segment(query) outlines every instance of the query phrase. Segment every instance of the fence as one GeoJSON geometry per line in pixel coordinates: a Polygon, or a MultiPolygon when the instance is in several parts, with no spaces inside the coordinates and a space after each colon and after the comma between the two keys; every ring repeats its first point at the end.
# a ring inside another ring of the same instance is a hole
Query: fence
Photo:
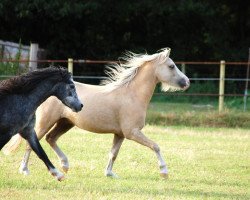
{"type": "MultiPolygon", "coordinates": [[[[181,70],[185,73],[189,66],[196,66],[200,67],[205,66],[213,66],[219,68],[219,77],[195,77],[189,76],[191,82],[194,81],[219,81],[219,93],[168,93],[168,95],[189,96],[209,96],[218,97],[219,106],[218,107],[220,113],[224,107],[224,97],[229,96],[234,97],[244,97],[244,110],[246,110],[246,105],[247,99],[250,95],[248,93],[248,84],[250,80],[249,77],[249,62],[227,62],[223,61],[217,62],[188,62],[180,61],[175,63],[181,66],[181,70]],[[237,93],[225,93],[225,81],[243,82],[247,83],[245,85],[244,93],[241,94],[237,93]],[[233,67],[247,67],[246,74],[245,78],[240,77],[233,77],[225,78],[225,71],[228,66],[233,67]]],[[[75,79],[98,79],[96,80],[107,78],[104,76],[98,76],[92,75],[88,76],[74,75],[74,64],[86,64],[91,65],[96,64],[100,64],[104,67],[105,64],[115,63],[118,61],[106,60],[73,60],[71,57],[67,60],[18,60],[4,59],[0,60],[0,63],[56,63],[65,64],[68,66],[68,70],[72,73],[75,79]]],[[[5,78],[10,76],[0,75],[0,78],[5,78]]],[[[157,93],[156,91],[155,95],[164,95],[161,93],[157,93]]],[[[32,66],[34,65],[29,65],[32,66]]]]}

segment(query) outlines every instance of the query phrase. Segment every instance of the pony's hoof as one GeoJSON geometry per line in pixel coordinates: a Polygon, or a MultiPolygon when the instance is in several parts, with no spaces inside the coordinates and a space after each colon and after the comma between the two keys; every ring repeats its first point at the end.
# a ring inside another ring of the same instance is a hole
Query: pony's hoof
{"type": "Polygon", "coordinates": [[[55,175],[57,174],[52,174],[57,180],[61,182],[62,181],[66,179],[65,176],[61,173],[59,174],[55,175]]]}
{"type": "Polygon", "coordinates": [[[64,176],[57,177],[57,180],[60,181],[60,182],[65,180],[67,178],[65,176],[64,176]]]}
{"type": "Polygon", "coordinates": [[[53,177],[54,176],[58,181],[63,181],[65,179],[64,174],[59,171],[58,170],[54,168],[55,169],[50,169],[49,171],[53,177]]]}
{"type": "Polygon", "coordinates": [[[105,176],[108,177],[116,179],[120,178],[119,177],[119,176],[112,172],[105,172],[105,176]]]}
{"type": "Polygon", "coordinates": [[[66,173],[68,172],[69,168],[70,167],[64,166],[62,166],[62,170],[66,173]]]}
{"type": "Polygon", "coordinates": [[[25,175],[26,176],[30,175],[30,173],[28,169],[29,168],[24,169],[20,168],[19,171],[19,173],[25,175]]]}
{"type": "Polygon", "coordinates": [[[168,174],[164,173],[160,173],[160,176],[164,179],[168,179],[168,174]]]}

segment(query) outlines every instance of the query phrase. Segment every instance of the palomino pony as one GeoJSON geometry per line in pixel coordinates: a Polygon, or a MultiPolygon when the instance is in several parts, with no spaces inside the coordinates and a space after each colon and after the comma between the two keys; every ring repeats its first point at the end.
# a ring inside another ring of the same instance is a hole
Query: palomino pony
{"type": "MultiPolygon", "coordinates": [[[[46,139],[60,159],[62,168],[66,173],[69,168],[68,160],[64,153],[59,148],[56,142],[59,137],[73,127],[76,126],[82,129],[96,133],[114,133],[113,143],[105,173],[106,176],[116,177],[116,174],[112,171],[113,165],[123,141],[124,138],[135,141],[151,149],[155,152],[159,162],[160,173],[163,177],[167,177],[168,171],[166,164],[161,154],[159,146],[154,142],[146,137],[141,130],[144,127],[147,108],[157,83],[161,82],[163,91],[172,91],[181,89],[184,90],[188,88],[190,83],[188,78],[179,70],[175,64],[169,57],[170,49],[166,48],[155,54],[151,55],[144,55],[128,53],[125,58],[126,63],[113,66],[108,73],[110,77],[108,80],[104,81],[102,85],[97,86],[79,83],[75,83],[77,92],[80,98],[85,104],[84,109],[78,113],[74,113],[67,108],[55,98],[50,98],[41,105],[37,111],[37,122],[35,127],[39,140],[46,134],[46,139]]],[[[28,174],[28,161],[31,150],[28,146],[24,158],[19,169],[21,173],[28,174]]],[[[14,148],[9,148],[5,150],[9,152],[13,150],[19,145],[14,145],[14,148]]],[[[18,139],[12,142],[18,144],[18,139]]]]}
{"type": "Polygon", "coordinates": [[[31,147],[48,168],[49,172],[59,180],[64,178],[63,174],[56,169],[50,161],[40,144],[34,129],[35,121],[35,114],[37,107],[45,101],[49,96],[56,96],[62,103],[76,112],[79,112],[82,108],[82,104],[77,95],[71,74],[66,69],[51,67],[41,70],[35,71],[0,82],[0,150],[16,133],[20,133],[21,136],[26,139],[31,147]]]}

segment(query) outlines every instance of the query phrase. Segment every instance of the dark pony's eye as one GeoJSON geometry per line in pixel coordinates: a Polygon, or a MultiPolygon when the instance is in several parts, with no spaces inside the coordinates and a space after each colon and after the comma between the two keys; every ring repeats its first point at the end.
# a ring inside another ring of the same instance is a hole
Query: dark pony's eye
{"type": "Polygon", "coordinates": [[[170,65],[169,67],[170,69],[174,69],[175,66],[174,65],[170,65]]]}

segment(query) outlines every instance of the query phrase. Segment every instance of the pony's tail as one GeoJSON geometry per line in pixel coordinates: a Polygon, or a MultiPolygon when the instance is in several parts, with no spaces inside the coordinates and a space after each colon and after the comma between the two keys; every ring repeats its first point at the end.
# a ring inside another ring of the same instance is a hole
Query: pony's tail
{"type": "Polygon", "coordinates": [[[3,147],[2,152],[6,155],[8,155],[15,151],[20,145],[23,139],[19,134],[16,134],[16,135],[12,137],[10,141],[3,147]]]}

